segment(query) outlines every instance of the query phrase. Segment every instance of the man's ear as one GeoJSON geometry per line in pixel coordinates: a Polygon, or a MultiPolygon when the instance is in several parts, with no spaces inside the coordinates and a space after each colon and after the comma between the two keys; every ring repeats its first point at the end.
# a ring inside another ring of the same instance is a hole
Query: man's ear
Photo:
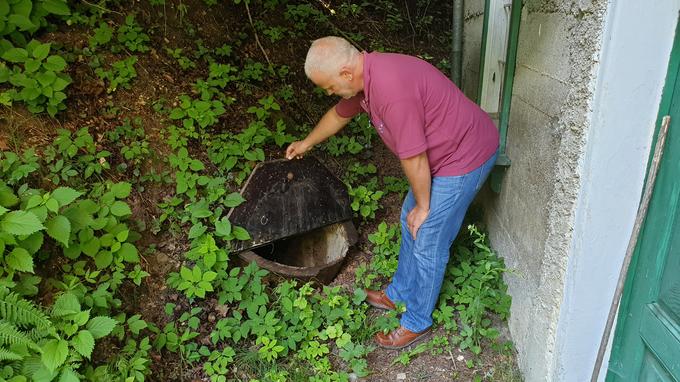
{"type": "Polygon", "coordinates": [[[350,80],[351,82],[352,76],[352,72],[350,68],[345,66],[343,66],[340,70],[340,74],[339,72],[340,77],[346,80],[350,80]]]}

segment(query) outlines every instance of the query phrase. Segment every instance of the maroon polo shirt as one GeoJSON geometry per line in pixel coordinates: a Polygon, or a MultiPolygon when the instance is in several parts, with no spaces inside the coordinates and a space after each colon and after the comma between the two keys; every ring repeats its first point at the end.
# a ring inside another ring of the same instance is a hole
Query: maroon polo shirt
{"type": "Polygon", "coordinates": [[[432,176],[452,176],[465,174],[479,167],[495,153],[499,144],[499,135],[497,129],[487,114],[468,98],[439,70],[427,62],[415,57],[400,54],[371,52],[364,54],[364,91],[351,98],[341,100],[336,106],[336,111],[341,117],[350,118],[363,111],[368,113],[373,125],[387,147],[402,160],[426,152],[432,176]]]}

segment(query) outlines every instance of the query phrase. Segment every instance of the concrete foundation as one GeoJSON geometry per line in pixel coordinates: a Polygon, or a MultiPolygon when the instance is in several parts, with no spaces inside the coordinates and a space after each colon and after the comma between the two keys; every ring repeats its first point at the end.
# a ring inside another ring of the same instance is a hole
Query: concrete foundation
{"type": "MultiPolygon", "coordinates": [[[[615,3],[599,0],[543,1],[524,1],[506,151],[512,163],[505,174],[500,195],[485,189],[478,200],[484,205],[492,245],[514,271],[505,276],[513,302],[509,326],[518,354],[518,363],[527,381],[580,381],[589,379],[602,330],[639,201],[653,129],[680,6],[677,2],[664,1],[653,4],[615,3]]],[[[466,4],[465,55],[463,89],[474,100],[477,94],[483,0],[468,0],[466,4]]]]}

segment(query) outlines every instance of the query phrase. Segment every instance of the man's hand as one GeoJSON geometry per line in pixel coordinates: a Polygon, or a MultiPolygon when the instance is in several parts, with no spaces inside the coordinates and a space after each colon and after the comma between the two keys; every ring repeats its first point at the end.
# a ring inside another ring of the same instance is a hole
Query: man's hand
{"type": "Polygon", "coordinates": [[[302,158],[305,153],[310,149],[309,145],[304,141],[296,141],[290,144],[287,149],[285,156],[289,160],[296,158],[302,158]]]}
{"type": "Polygon", "coordinates": [[[413,240],[416,240],[417,233],[419,229],[423,223],[426,219],[429,213],[429,209],[425,209],[421,208],[416,205],[407,215],[407,227],[413,238],[413,240]]]}
{"type": "Polygon", "coordinates": [[[404,172],[407,177],[416,203],[414,208],[408,213],[406,221],[408,230],[411,234],[414,240],[420,227],[426,219],[429,213],[431,184],[431,177],[428,159],[426,151],[413,157],[401,160],[401,162],[404,172]]]}

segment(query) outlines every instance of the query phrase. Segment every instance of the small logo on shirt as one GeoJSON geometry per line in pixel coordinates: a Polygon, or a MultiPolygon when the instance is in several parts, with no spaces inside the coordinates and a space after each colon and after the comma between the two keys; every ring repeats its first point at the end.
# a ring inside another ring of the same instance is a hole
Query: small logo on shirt
{"type": "Polygon", "coordinates": [[[377,127],[378,132],[382,135],[383,133],[384,135],[384,124],[382,123],[380,123],[377,127]]]}

